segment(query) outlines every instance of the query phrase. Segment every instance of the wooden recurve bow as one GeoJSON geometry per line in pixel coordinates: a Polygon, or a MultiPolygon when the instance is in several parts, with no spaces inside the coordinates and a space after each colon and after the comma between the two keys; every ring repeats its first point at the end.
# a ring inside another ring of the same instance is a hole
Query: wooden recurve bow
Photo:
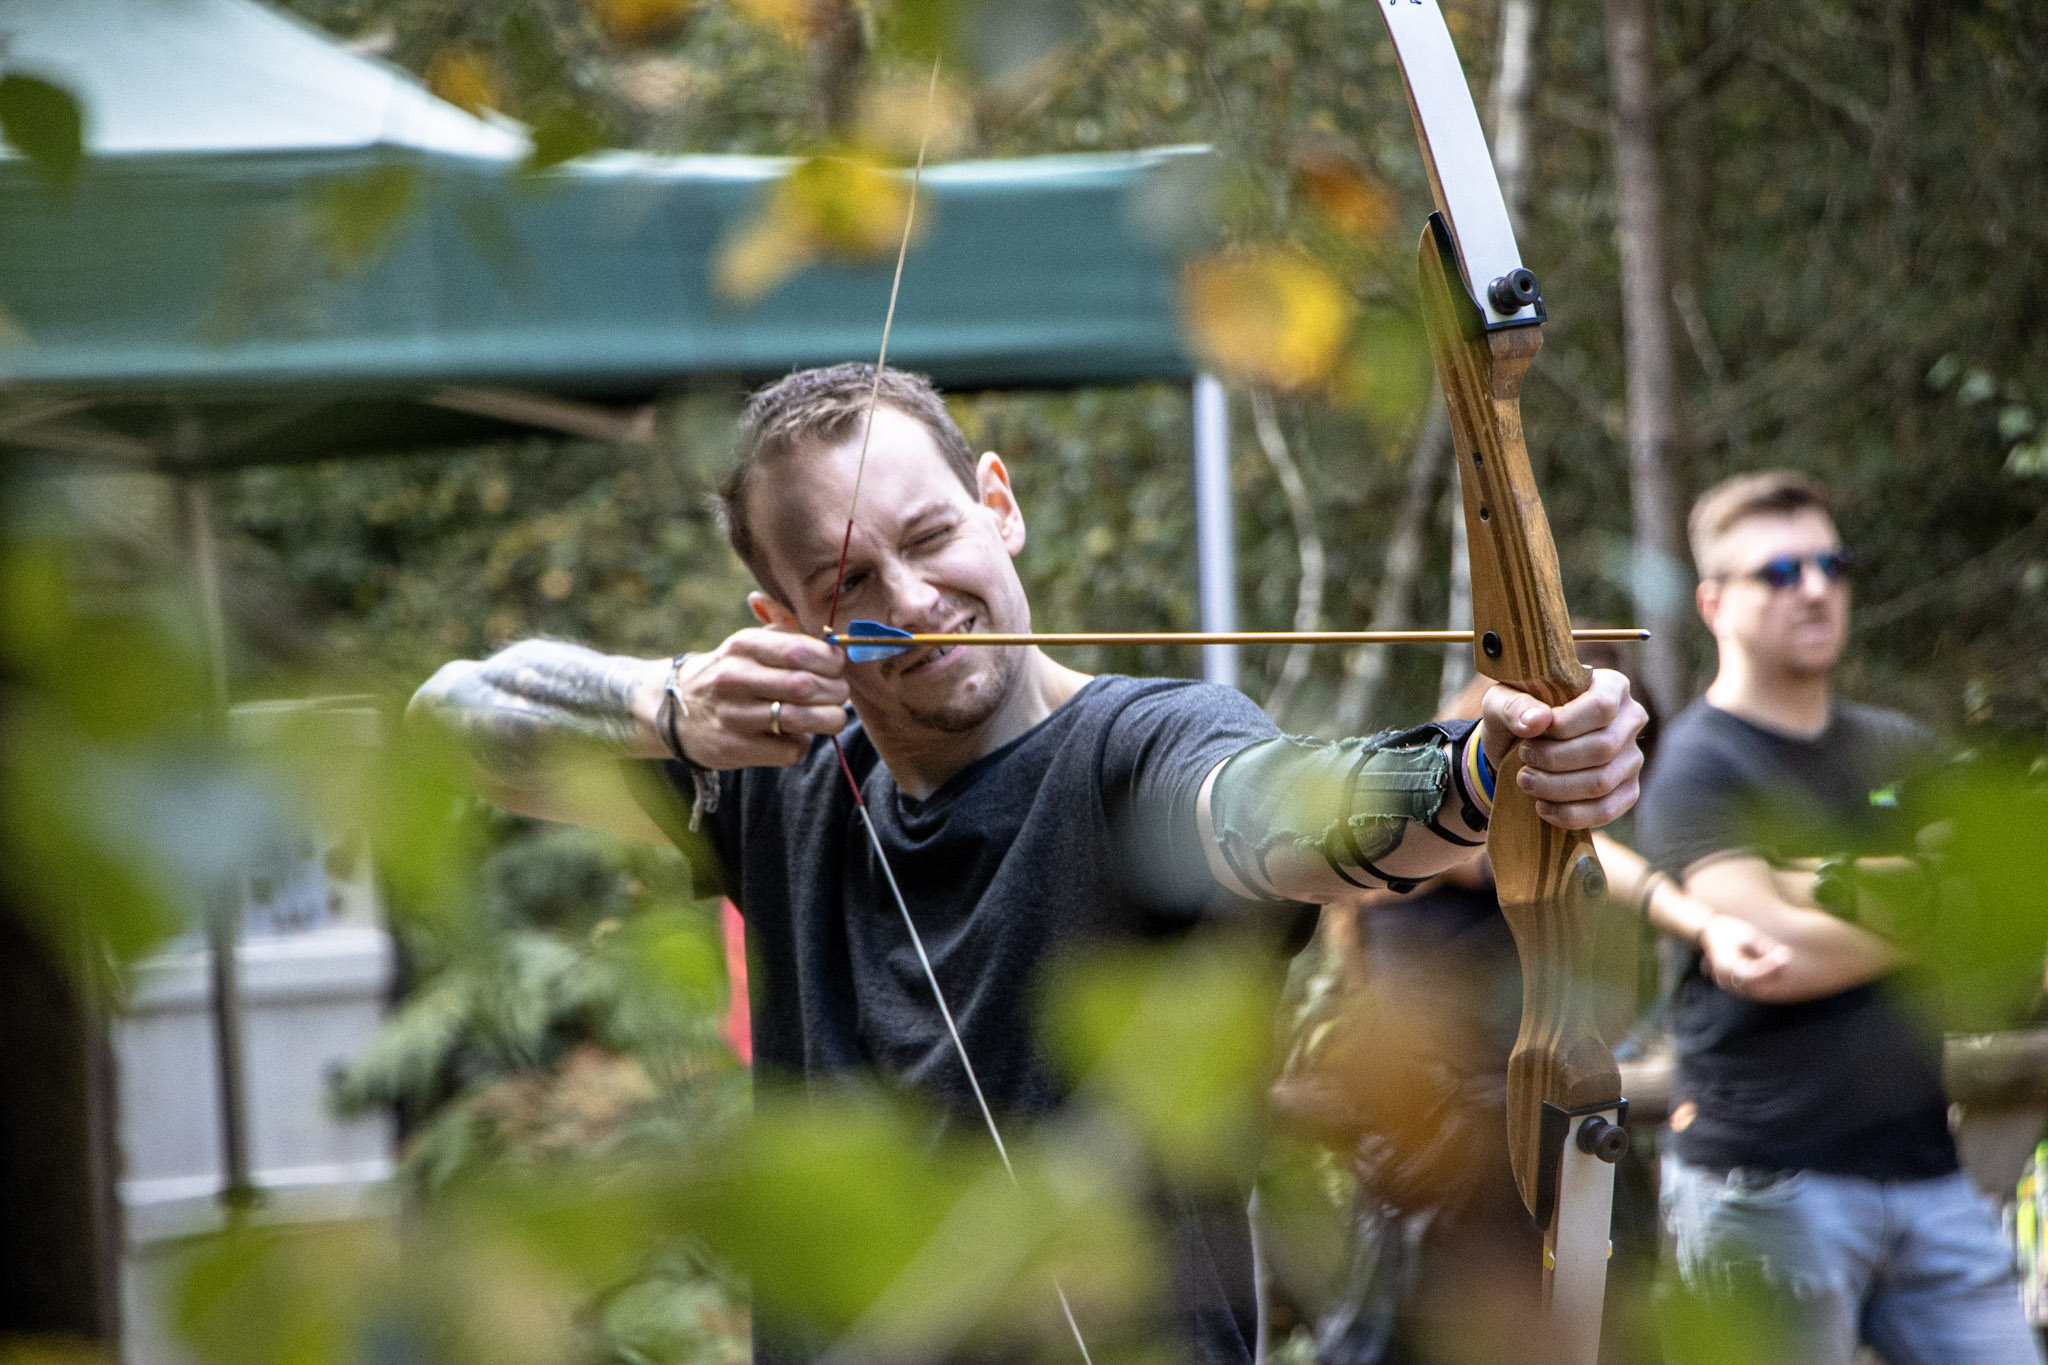
{"type": "MultiPolygon", "coordinates": [[[[1450,417],[1470,548],[1476,667],[1481,673],[1557,705],[1585,691],[1591,676],[1576,656],[1555,546],[1529,463],[1520,413],[1521,382],[1541,343],[1544,309],[1535,277],[1523,265],[1462,67],[1436,0],[1374,0],[1396,46],[1437,209],[1422,235],[1418,259],[1425,322],[1450,417]]],[[[1506,1125],[1514,1176],[1522,1198],[1544,1233],[1543,1290],[1549,1318],[1545,1354],[1557,1365],[1592,1365],[1598,1354],[1615,1166],[1628,1147],[1617,1066],[1598,1028],[1598,924],[1606,883],[1589,835],[1545,823],[1516,781],[1520,757],[1511,751],[1500,766],[1487,844],[1502,908],[1518,946],[1524,984],[1521,1026],[1509,1068],[1506,1125]]]]}

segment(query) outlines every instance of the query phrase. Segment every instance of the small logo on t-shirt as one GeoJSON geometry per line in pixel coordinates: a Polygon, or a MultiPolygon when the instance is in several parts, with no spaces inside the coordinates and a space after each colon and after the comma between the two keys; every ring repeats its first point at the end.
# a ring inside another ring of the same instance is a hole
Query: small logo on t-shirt
{"type": "Polygon", "coordinates": [[[1869,794],[1869,802],[1872,807],[1894,809],[1899,806],[1898,786],[1894,784],[1873,790],[1869,794]]]}
{"type": "Polygon", "coordinates": [[[1671,1113],[1668,1124],[1673,1132],[1685,1132],[1694,1122],[1698,1113],[1698,1106],[1693,1100],[1685,1100],[1675,1107],[1671,1113]]]}

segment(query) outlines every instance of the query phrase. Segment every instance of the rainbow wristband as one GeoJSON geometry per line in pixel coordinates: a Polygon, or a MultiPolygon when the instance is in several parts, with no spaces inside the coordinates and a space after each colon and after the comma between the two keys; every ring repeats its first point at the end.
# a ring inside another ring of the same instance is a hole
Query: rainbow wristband
{"type": "Polygon", "coordinates": [[[1479,729],[1475,727],[1469,734],[1465,749],[1463,768],[1463,785],[1483,818],[1489,818],[1492,813],[1496,775],[1485,755],[1479,729]]]}

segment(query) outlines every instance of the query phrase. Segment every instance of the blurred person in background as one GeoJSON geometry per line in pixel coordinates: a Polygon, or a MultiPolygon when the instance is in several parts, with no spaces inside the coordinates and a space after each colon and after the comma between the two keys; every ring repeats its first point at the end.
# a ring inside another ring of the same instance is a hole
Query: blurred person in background
{"type": "MultiPolygon", "coordinates": [[[[1355,1181],[1348,1272],[1327,1300],[1298,1307],[1314,1320],[1318,1365],[1490,1365],[1527,1359],[1527,1323],[1540,1315],[1543,1238],[1515,1187],[1506,1136],[1506,1078],[1523,1008],[1520,959],[1483,852],[1474,855],[1405,897],[1378,891],[1324,912],[1318,969],[1327,979],[1308,983],[1285,1070],[1271,1090],[1277,1114],[1347,1159],[1355,1181]]],[[[1601,1027],[1618,1046],[1634,1020],[1635,981],[1643,921],[1666,933],[1705,931],[1705,970],[1739,989],[1782,968],[1783,948],[1744,921],[1718,918],[1606,830],[1594,837],[1609,882],[1614,979],[1591,985],[1614,1000],[1601,1027]]],[[[1649,1268],[1656,1253],[1649,1173],[1624,1171],[1616,1193],[1614,1273],[1649,1268]]],[[[1596,643],[1578,646],[1582,662],[1632,676],[1624,649],[1596,643]]],[[[1437,716],[1438,721],[1477,715],[1487,680],[1478,677],[1437,716]]],[[[1648,773],[1656,756],[1654,712],[1638,737],[1648,773]]],[[[1289,1250],[1280,1245],[1271,1258],[1285,1269],[1289,1250]]]]}
{"type": "Polygon", "coordinates": [[[1939,1035],[1902,1000],[1907,963],[1895,944],[1857,922],[1855,896],[1809,895],[1817,879],[1785,876],[1797,859],[1910,853],[1914,831],[1900,827],[1895,785],[1930,758],[1931,736],[1911,718],[1836,697],[1830,681],[1847,639],[1850,565],[1821,486],[1796,471],[1765,471],[1728,479],[1700,496],[1688,521],[1700,612],[1718,647],[1718,671],[1706,694],[1667,729],[1636,822],[1644,853],[1708,913],[1663,927],[1695,951],[1676,991],[1673,1019],[1678,1069],[1660,1199],[1679,1294],[1738,1305],[1751,1294],[1783,1333],[1779,1360],[1847,1365],[1866,1344],[1892,1365],[2011,1365],[2042,1360],[1994,1214],[1961,1172],[1948,1124],[1939,1035]],[[1733,921],[1756,928],[1780,945],[1766,965],[1735,984],[1700,969],[1698,949],[1733,921]]]}
{"type": "MultiPolygon", "coordinates": [[[[916,375],[845,365],[793,374],[753,396],[741,424],[739,462],[721,497],[728,538],[759,584],[747,603],[760,625],[674,659],[620,658],[559,641],[527,640],[482,661],[447,664],[417,694],[413,707],[461,737],[495,800],[521,813],[691,844],[683,825],[699,826],[748,928],[757,1082],[807,1081],[865,1072],[937,1101],[955,1124],[978,1127],[970,1084],[891,893],[899,884],[989,1103],[998,1115],[1023,1119],[1062,1107],[1071,1089],[1033,1039],[1032,1003],[1057,956],[1088,946],[1175,938],[1217,922],[1288,924],[1309,907],[1375,888],[1411,889],[1484,841],[1494,762],[1518,741],[1526,753],[1525,784],[1547,819],[1581,829],[1607,823],[1634,801],[1642,713],[1620,674],[1598,673],[1586,695],[1555,709],[1505,687],[1487,692],[1480,719],[1328,744],[1288,739],[1240,692],[1183,680],[1086,676],[1031,648],[919,647],[881,662],[854,664],[822,635],[853,617],[926,632],[1028,632],[1031,612],[1012,560],[1025,546],[1025,518],[999,455],[973,455],[933,387],[916,375]],[[550,756],[569,745],[613,759],[567,782],[550,756]],[[885,863],[870,848],[848,781],[859,783],[885,863]],[[667,798],[626,795],[633,776],[655,778],[667,798]]],[[[1173,1358],[1249,1362],[1255,1335],[1249,1244],[1240,1192],[1233,1217],[1178,1217],[1172,1230],[1173,1358]]],[[[757,1362],[811,1359],[829,1345],[787,1323],[756,1324],[757,1362]]]]}

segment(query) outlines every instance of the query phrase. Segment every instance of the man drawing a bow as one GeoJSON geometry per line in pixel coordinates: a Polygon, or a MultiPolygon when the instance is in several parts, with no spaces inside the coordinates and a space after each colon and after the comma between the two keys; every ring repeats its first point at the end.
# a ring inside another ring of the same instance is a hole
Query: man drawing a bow
{"type": "MultiPolygon", "coordinates": [[[[722,495],[730,541],[759,584],[748,602],[760,625],[676,659],[632,659],[539,639],[443,667],[417,694],[413,708],[459,734],[505,807],[657,839],[696,819],[748,924],[758,1076],[815,1081],[845,1073],[877,1073],[971,1119],[977,1098],[1011,1124],[1060,1108],[1067,1090],[1034,1041],[1031,1001],[1049,962],[1071,948],[1184,935],[1215,919],[1285,918],[1370,888],[1405,889],[1465,857],[1485,836],[1496,767],[1520,744],[1520,781],[1548,822],[1577,830],[1606,824],[1635,801],[1642,713],[1619,673],[1596,672],[1589,691],[1555,708],[1502,685],[1486,694],[1482,718],[1327,744],[1287,738],[1241,693],[1189,681],[1083,675],[1034,648],[919,647],[875,663],[853,663],[823,636],[856,616],[919,632],[1026,632],[1031,611],[1013,561],[1027,542],[1024,514],[1002,458],[972,452],[929,383],[906,373],[848,365],[796,373],[753,396],[741,427],[738,464],[722,495]],[[610,800],[547,782],[549,749],[566,742],[590,745],[670,784],[681,802],[610,800]]],[[[1176,1229],[1173,1358],[1227,1361],[1252,1359],[1250,1263],[1241,1221],[1176,1229]]],[[[757,1361],[808,1360],[823,1345],[776,1324],[757,1328],[757,1361]]]]}

